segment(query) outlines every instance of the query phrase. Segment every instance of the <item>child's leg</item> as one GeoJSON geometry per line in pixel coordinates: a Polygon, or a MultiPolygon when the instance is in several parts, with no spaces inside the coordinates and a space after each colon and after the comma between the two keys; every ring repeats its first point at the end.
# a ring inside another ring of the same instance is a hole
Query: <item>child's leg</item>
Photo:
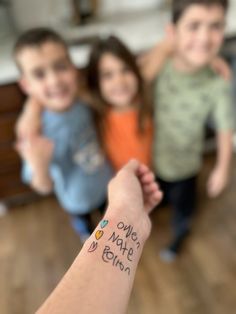
{"type": "Polygon", "coordinates": [[[169,203],[169,198],[168,200],[169,192],[169,183],[168,183],[164,181],[158,177],[156,177],[156,181],[163,193],[163,197],[161,203],[154,209],[158,209],[160,208],[168,205],[169,203]]]}
{"type": "Polygon", "coordinates": [[[193,215],[195,211],[196,203],[196,183],[197,179],[196,176],[191,178],[184,180],[174,184],[171,190],[170,197],[170,201],[174,209],[173,225],[175,237],[177,238],[186,235],[190,231],[192,220],[193,215]]]}
{"type": "Polygon", "coordinates": [[[191,178],[177,182],[169,183],[168,194],[168,198],[172,207],[174,211],[173,222],[174,237],[167,250],[163,251],[162,256],[166,261],[172,261],[180,250],[184,242],[190,231],[192,220],[193,215],[195,211],[196,201],[196,176],[191,178]]]}
{"type": "Polygon", "coordinates": [[[91,234],[93,232],[94,228],[93,223],[92,225],[91,215],[89,214],[79,215],[79,214],[77,215],[71,215],[71,223],[75,231],[80,237],[82,243],[84,243],[91,234]]]}

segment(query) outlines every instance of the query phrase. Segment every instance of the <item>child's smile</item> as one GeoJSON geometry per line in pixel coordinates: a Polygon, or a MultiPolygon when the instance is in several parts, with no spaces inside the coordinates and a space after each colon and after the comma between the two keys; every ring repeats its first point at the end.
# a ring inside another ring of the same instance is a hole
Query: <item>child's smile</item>
{"type": "Polygon", "coordinates": [[[116,57],[112,55],[107,53],[101,58],[100,65],[100,84],[101,92],[102,96],[106,103],[121,109],[125,109],[125,107],[129,107],[133,102],[137,94],[138,87],[138,83],[136,78],[131,69],[127,66],[120,60],[116,57]]]}
{"type": "Polygon", "coordinates": [[[216,6],[204,6],[195,4],[189,7],[180,19],[177,24],[173,26],[176,38],[176,56],[190,71],[205,66],[210,62],[212,58],[216,56],[221,46],[223,40],[225,21],[223,8],[216,6]]]}
{"type": "Polygon", "coordinates": [[[71,105],[72,105],[75,99],[77,91],[77,75],[76,70],[69,59],[69,58],[65,49],[62,45],[50,42],[42,45],[42,47],[30,48],[25,49],[19,56],[19,58],[22,70],[22,74],[21,85],[26,92],[36,98],[37,100],[48,108],[57,111],[66,110],[71,105]]]}

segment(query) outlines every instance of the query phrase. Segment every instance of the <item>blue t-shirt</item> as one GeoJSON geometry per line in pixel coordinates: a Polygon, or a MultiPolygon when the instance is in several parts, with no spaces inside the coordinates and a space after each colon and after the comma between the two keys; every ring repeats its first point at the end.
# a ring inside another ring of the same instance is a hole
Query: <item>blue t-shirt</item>
{"type": "MultiPolygon", "coordinates": [[[[62,206],[69,212],[73,214],[82,214],[91,212],[105,201],[107,192],[107,185],[112,176],[112,170],[107,160],[100,149],[91,111],[89,107],[78,101],[69,110],[62,112],[57,112],[45,110],[42,115],[43,134],[48,138],[52,140],[54,144],[54,152],[49,171],[54,184],[54,190],[57,197],[62,206]]],[[[23,180],[28,183],[31,179],[32,175],[29,167],[26,163],[23,167],[23,180]]]]}

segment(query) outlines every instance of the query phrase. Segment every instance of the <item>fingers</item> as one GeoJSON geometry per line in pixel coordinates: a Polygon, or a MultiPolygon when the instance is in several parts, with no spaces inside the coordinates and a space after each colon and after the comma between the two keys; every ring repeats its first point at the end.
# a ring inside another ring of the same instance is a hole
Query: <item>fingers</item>
{"type": "Polygon", "coordinates": [[[149,194],[150,194],[154,192],[160,188],[158,187],[157,183],[153,182],[153,183],[143,185],[143,189],[144,193],[149,194]]]}
{"type": "Polygon", "coordinates": [[[153,173],[146,165],[142,164],[138,167],[138,169],[137,174],[141,184],[144,196],[144,200],[145,210],[149,213],[161,202],[163,195],[162,191],[159,190],[159,186],[155,181],[155,177],[153,173]]]}
{"type": "Polygon", "coordinates": [[[26,149],[29,147],[29,143],[26,141],[20,140],[22,141],[16,141],[18,142],[14,143],[14,148],[20,156],[24,158],[25,156],[26,149]]]}
{"type": "Polygon", "coordinates": [[[140,164],[137,171],[137,174],[142,184],[148,184],[154,182],[155,182],[155,177],[153,173],[146,165],[142,164],[140,164]]]}
{"type": "Polygon", "coordinates": [[[141,175],[145,174],[146,173],[150,172],[150,169],[144,164],[140,164],[138,168],[138,174],[141,175]]]}
{"type": "Polygon", "coordinates": [[[153,173],[151,172],[149,172],[139,177],[140,180],[142,184],[150,184],[154,182],[155,182],[155,177],[153,173]]]}
{"type": "Polygon", "coordinates": [[[150,195],[149,196],[146,202],[145,203],[145,209],[148,214],[159,204],[160,204],[161,201],[163,197],[163,192],[159,190],[157,190],[157,191],[150,195]]]}
{"type": "Polygon", "coordinates": [[[118,175],[122,173],[124,172],[122,171],[128,171],[130,172],[137,177],[140,183],[143,194],[144,203],[145,211],[149,214],[153,208],[159,204],[163,196],[163,193],[159,190],[159,186],[158,185],[155,181],[155,177],[152,171],[145,165],[140,163],[136,160],[130,160],[122,169],[118,174],[118,175]]]}
{"type": "Polygon", "coordinates": [[[137,174],[140,164],[136,159],[131,159],[122,169],[121,171],[129,171],[133,173],[133,174],[137,174]]]}

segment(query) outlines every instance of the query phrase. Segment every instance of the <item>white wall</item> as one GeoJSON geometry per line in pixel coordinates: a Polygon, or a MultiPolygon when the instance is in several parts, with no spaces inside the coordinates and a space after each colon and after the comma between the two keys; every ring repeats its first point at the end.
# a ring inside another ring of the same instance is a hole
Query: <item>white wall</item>
{"type": "Polygon", "coordinates": [[[163,0],[98,0],[100,4],[99,13],[100,15],[113,14],[119,12],[125,12],[135,10],[147,9],[157,7],[161,2],[162,4],[163,0]]]}
{"type": "Polygon", "coordinates": [[[24,30],[31,27],[40,26],[54,26],[60,24],[66,23],[66,21],[70,19],[71,13],[70,0],[11,0],[12,9],[12,13],[15,24],[18,30],[24,30]]]}
{"type": "MultiPolygon", "coordinates": [[[[70,24],[72,13],[71,0],[10,0],[12,5],[12,13],[15,25],[17,29],[21,31],[31,27],[40,26],[54,26],[70,24]]],[[[143,9],[154,8],[165,0],[99,0],[99,12],[98,12],[101,16],[115,13],[124,12],[143,9]]]]}

